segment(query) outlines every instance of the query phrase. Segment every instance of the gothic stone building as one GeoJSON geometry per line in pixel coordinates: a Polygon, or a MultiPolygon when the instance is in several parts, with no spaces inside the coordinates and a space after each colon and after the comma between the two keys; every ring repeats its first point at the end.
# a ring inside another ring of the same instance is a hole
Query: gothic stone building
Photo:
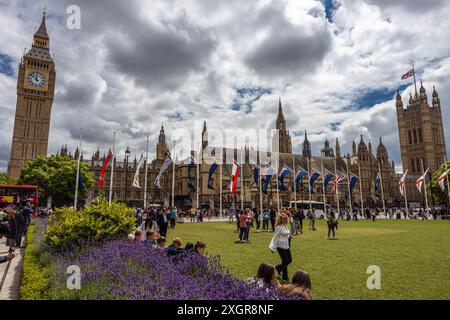
{"type": "Polygon", "coordinates": [[[47,152],[49,133],[51,110],[54,96],[56,72],[54,63],[49,51],[49,46],[50,40],[47,32],[44,12],[40,26],[34,35],[31,49],[23,56],[20,62],[18,70],[17,89],[17,99],[11,151],[8,166],[8,175],[12,178],[16,180],[20,177],[21,167],[28,161],[34,159],[41,155],[46,156],[47,152]]]}
{"type": "MultiPolygon", "coordinates": [[[[380,141],[375,154],[373,154],[371,143],[366,144],[362,137],[357,147],[354,141],[352,154],[341,155],[340,145],[337,138],[334,151],[327,139],[321,156],[311,155],[311,145],[305,132],[305,137],[302,154],[293,154],[291,138],[286,128],[286,124],[282,109],[281,102],[279,102],[276,124],[280,134],[273,139],[279,139],[280,158],[280,166],[308,168],[308,158],[311,170],[315,169],[321,171],[322,167],[331,172],[335,172],[335,164],[339,171],[346,173],[348,164],[348,170],[358,176],[361,171],[363,202],[367,205],[381,205],[381,195],[376,196],[374,192],[373,183],[380,164],[386,202],[391,203],[399,197],[398,184],[394,163],[389,161],[388,153],[380,138],[380,141]]],[[[233,195],[227,186],[231,174],[232,164],[224,164],[218,168],[212,179],[213,190],[208,188],[208,174],[211,164],[203,161],[198,165],[199,171],[199,206],[206,208],[218,208],[220,199],[220,170],[222,170],[222,195],[223,209],[231,206],[240,207],[241,199],[241,184],[239,180],[236,191],[233,195]]],[[[163,175],[161,181],[161,189],[156,188],[153,184],[164,160],[167,148],[166,139],[164,128],[161,129],[156,148],[156,158],[148,165],[148,203],[170,204],[172,181],[172,166],[163,175]]],[[[143,189],[137,189],[131,186],[137,163],[136,159],[131,162],[117,162],[114,171],[114,180],[113,193],[115,198],[123,200],[127,188],[127,200],[139,200],[142,204],[144,180],[144,167],[140,173],[140,184],[143,189]]],[[[231,154],[238,162],[241,158],[241,152],[244,152],[245,163],[241,166],[244,190],[243,195],[244,207],[259,207],[260,197],[259,189],[254,182],[251,165],[249,163],[250,156],[254,151],[248,148],[243,150],[224,148],[216,148],[211,152],[222,152],[223,157],[216,157],[226,159],[231,154]]],[[[182,207],[197,206],[196,199],[196,192],[192,192],[188,185],[189,173],[189,160],[175,166],[175,205],[182,207]]],[[[309,197],[306,178],[302,183],[296,193],[292,192],[293,175],[285,179],[286,191],[280,193],[280,199],[283,205],[287,206],[293,199],[308,201],[309,197]]],[[[102,164],[106,156],[97,151],[90,160],[91,168],[95,182],[99,177],[102,164]]],[[[263,205],[277,205],[276,184],[277,179],[273,176],[267,194],[263,194],[263,205]]],[[[108,195],[110,172],[109,167],[105,179],[105,190],[99,190],[97,185],[93,186],[89,192],[89,197],[94,197],[102,193],[108,195]]],[[[316,182],[312,195],[313,200],[322,202],[323,198],[321,177],[316,182]]],[[[340,194],[339,199],[342,206],[349,203],[348,187],[346,180],[340,187],[340,194]]],[[[205,122],[202,134],[204,154],[208,154],[213,147],[208,145],[207,130],[205,122]]],[[[360,205],[360,188],[358,183],[353,191],[352,203],[355,207],[360,205]]],[[[326,202],[335,205],[335,196],[331,194],[332,182],[327,186],[326,197],[326,202]]],[[[197,188],[197,165],[193,165],[191,176],[195,188],[197,188]]],[[[62,152],[68,153],[63,147],[62,152]]]]}
{"type": "Polygon", "coordinates": [[[408,201],[419,203],[424,203],[424,195],[419,193],[415,185],[415,181],[423,174],[421,173],[429,167],[432,173],[439,168],[447,159],[446,152],[444,130],[440,102],[438,93],[433,86],[431,105],[429,105],[426,91],[421,82],[419,93],[415,92],[414,98],[411,94],[407,105],[404,109],[402,98],[397,92],[396,102],[397,116],[402,162],[404,171],[408,170],[406,184],[407,188],[406,190],[408,201]]]}

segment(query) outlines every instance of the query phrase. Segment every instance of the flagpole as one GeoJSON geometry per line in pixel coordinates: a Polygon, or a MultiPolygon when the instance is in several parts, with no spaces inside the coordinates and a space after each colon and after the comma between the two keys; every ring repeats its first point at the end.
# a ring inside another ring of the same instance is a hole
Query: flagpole
{"type": "Polygon", "coordinates": [[[262,217],[263,210],[263,206],[262,199],[263,201],[262,192],[262,166],[259,152],[258,151],[259,165],[259,187],[260,205],[260,213],[262,217]]]}
{"type": "Polygon", "coordinates": [[[112,197],[113,182],[113,178],[115,162],[115,144],[116,132],[114,131],[113,145],[112,156],[111,173],[110,182],[109,199],[109,205],[111,205],[112,197]]]}
{"type": "Polygon", "coordinates": [[[200,189],[199,182],[199,173],[200,151],[200,147],[198,144],[197,153],[197,166],[196,170],[197,178],[196,176],[197,183],[196,198],[197,206],[197,210],[199,210],[199,187],[200,189]]]}
{"type": "Polygon", "coordinates": [[[386,206],[384,194],[384,190],[383,179],[381,169],[380,159],[378,162],[379,170],[380,180],[382,196],[383,207],[384,215],[386,215],[386,206]]]}
{"type": "Polygon", "coordinates": [[[423,175],[424,180],[423,182],[424,186],[425,200],[427,216],[428,216],[429,212],[429,208],[428,199],[426,183],[426,178],[424,170],[423,162],[423,158],[421,158],[421,167],[423,175]]]}
{"type": "Polygon", "coordinates": [[[309,157],[307,157],[307,161],[308,177],[308,188],[309,200],[310,212],[312,212],[312,203],[311,192],[311,188],[310,177],[311,179],[310,172],[310,161],[309,157]]]}
{"type": "MultiPolygon", "coordinates": [[[[449,178],[449,174],[447,174],[446,177],[447,186],[448,196],[448,206],[450,206],[450,189],[449,178]]],[[[446,154],[445,156],[445,172],[449,171],[448,170],[448,163],[447,165],[448,160],[446,154]]],[[[443,191],[444,193],[445,191],[445,187],[443,191]]]]}
{"type": "Polygon", "coordinates": [[[220,171],[220,177],[219,200],[219,207],[220,219],[221,221],[223,217],[222,214],[222,209],[223,211],[222,204],[222,188],[223,170],[223,155],[221,156],[220,171]]]}
{"type": "Polygon", "coordinates": [[[408,208],[407,191],[407,185],[406,180],[407,182],[407,177],[405,174],[404,184],[405,206],[405,220],[407,215],[408,217],[408,208]]]}
{"type": "Polygon", "coordinates": [[[240,173],[241,197],[241,210],[244,210],[244,204],[243,206],[244,200],[243,202],[244,193],[243,172],[244,168],[243,159],[243,150],[241,147],[241,155],[240,159],[241,165],[240,173]]]}
{"type": "Polygon", "coordinates": [[[294,193],[295,209],[297,209],[297,198],[296,181],[296,175],[295,158],[293,153],[292,156],[292,161],[293,175],[294,193]]]}
{"type": "Polygon", "coordinates": [[[76,184],[75,190],[74,205],[74,211],[77,211],[78,195],[79,182],[80,170],[80,165],[82,150],[82,138],[83,128],[80,128],[80,138],[79,149],[79,153],[77,161],[77,165],[76,184]]]}
{"type": "Polygon", "coordinates": [[[338,178],[337,171],[337,161],[335,158],[335,184],[336,182],[335,191],[336,196],[337,212],[337,216],[339,216],[340,211],[339,196],[339,192],[338,188],[339,184],[337,180],[336,179],[338,178]]]}
{"type": "Polygon", "coordinates": [[[148,178],[147,180],[148,169],[148,165],[149,147],[149,136],[147,135],[146,151],[145,168],[144,188],[144,209],[147,208],[147,184],[148,178]]]}
{"type": "Polygon", "coordinates": [[[278,155],[276,161],[276,175],[275,173],[276,179],[276,183],[277,199],[277,203],[278,215],[280,212],[280,206],[279,189],[279,183],[278,179],[279,169],[279,152],[276,154],[278,155]]]}
{"type": "Polygon", "coordinates": [[[171,204],[172,208],[174,207],[174,203],[175,185],[175,166],[176,158],[175,143],[175,139],[173,142],[173,150],[172,161],[173,165],[172,174],[172,200],[171,204]]]}
{"type": "Polygon", "coordinates": [[[361,170],[359,158],[358,159],[358,170],[359,178],[360,192],[361,210],[361,216],[364,216],[364,209],[363,194],[362,181],[361,170]]]}
{"type": "Polygon", "coordinates": [[[321,157],[321,164],[322,178],[322,182],[323,200],[324,214],[326,214],[326,198],[325,181],[324,168],[323,164],[323,160],[321,157]]]}
{"type": "Polygon", "coordinates": [[[347,175],[348,183],[348,190],[349,202],[350,212],[352,212],[352,196],[350,184],[350,177],[348,163],[348,159],[347,157],[346,162],[347,175]]]}
{"type": "Polygon", "coordinates": [[[415,96],[416,98],[418,94],[417,91],[416,79],[415,72],[414,64],[412,65],[413,71],[414,80],[415,92],[415,96]]]}

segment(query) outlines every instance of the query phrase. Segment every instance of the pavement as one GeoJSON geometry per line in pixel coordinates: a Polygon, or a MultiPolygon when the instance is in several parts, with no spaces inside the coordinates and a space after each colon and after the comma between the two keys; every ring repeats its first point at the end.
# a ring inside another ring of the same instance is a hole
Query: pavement
{"type": "MultiPolygon", "coordinates": [[[[19,292],[21,276],[23,268],[23,250],[25,249],[16,248],[15,253],[15,258],[10,261],[0,264],[0,300],[19,300],[19,292]]],[[[0,240],[0,255],[3,256],[7,255],[9,247],[5,245],[6,241],[5,237],[0,240]]]]}

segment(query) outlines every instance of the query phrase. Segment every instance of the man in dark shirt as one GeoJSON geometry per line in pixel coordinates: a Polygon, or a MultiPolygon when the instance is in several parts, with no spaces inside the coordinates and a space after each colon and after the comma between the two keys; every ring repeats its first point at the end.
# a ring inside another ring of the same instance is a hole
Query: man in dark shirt
{"type": "Polygon", "coordinates": [[[275,231],[275,227],[276,213],[274,209],[272,207],[270,210],[270,219],[272,230],[273,233],[275,231]]]}

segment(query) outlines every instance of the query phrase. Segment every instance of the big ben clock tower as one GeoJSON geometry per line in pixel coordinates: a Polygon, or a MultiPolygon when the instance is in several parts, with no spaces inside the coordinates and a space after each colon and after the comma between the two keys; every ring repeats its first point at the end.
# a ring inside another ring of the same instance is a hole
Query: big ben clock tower
{"type": "Polygon", "coordinates": [[[22,57],[18,70],[17,91],[17,99],[13,134],[10,158],[8,165],[8,175],[14,179],[19,179],[22,167],[28,160],[32,160],[42,155],[46,157],[48,145],[51,110],[54,97],[55,83],[55,66],[49,51],[49,37],[47,31],[45,18],[46,14],[44,11],[40,26],[34,35],[31,49],[22,57]]]}

